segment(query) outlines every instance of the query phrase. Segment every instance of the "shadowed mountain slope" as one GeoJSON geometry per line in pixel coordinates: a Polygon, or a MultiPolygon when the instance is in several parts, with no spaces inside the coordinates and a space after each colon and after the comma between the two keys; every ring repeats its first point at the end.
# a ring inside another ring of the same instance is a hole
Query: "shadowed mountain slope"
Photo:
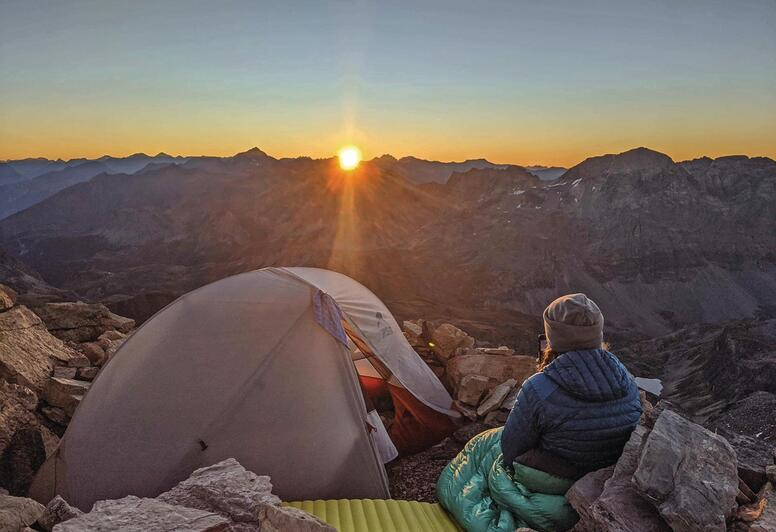
{"type": "Polygon", "coordinates": [[[228,274],[270,265],[305,265],[335,268],[370,286],[401,317],[450,318],[487,340],[508,341],[532,350],[542,308],[557,295],[582,290],[602,304],[610,338],[625,341],[665,334],[681,326],[776,313],[776,175],[776,163],[766,158],[724,158],[676,164],[663,154],[642,148],[623,153],[587,159],[553,182],[543,182],[521,167],[475,169],[454,173],[446,184],[432,183],[417,186],[379,161],[366,162],[353,174],[342,173],[333,160],[275,159],[256,149],[228,158],[197,158],[179,166],[150,167],[133,175],[103,175],[64,190],[41,203],[0,222],[0,244],[39,271],[50,283],[108,303],[140,320],[174,296],[228,274]]]}

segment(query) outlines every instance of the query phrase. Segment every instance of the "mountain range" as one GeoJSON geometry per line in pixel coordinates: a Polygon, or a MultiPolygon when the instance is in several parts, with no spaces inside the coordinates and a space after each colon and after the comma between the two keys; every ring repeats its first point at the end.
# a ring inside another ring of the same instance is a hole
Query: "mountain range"
{"type": "Polygon", "coordinates": [[[607,317],[607,336],[616,341],[636,341],[670,333],[680,327],[743,318],[776,316],[776,164],[769,158],[737,156],[674,162],[668,156],[645,148],[585,160],[549,182],[523,167],[476,161],[441,163],[385,156],[364,163],[353,173],[342,172],[333,159],[276,159],[255,148],[230,158],[193,157],[170,164],[152,164],[132,173],[102,173],[62,190],[0,222],[0,247],[36,271],[52,285],[107,304],[117,312],[142,320],[181,293],[229,274],[270,265],[302,265],[326,267],[349,274],[375,291],[400,318],[449,319],[482,338],[533,350],[541,311],[550,300],[564,292],[583,291],[600,303],[607,317]]]}
{"type": "MultiPolygon", "coordinates": [[[[33,205],[69,186],[86,181],[100,174],[133,174],[151,165],[172,164],[183,164],[191,159],[209,161],[219,159],[214,157],[193,157],[171,156],[161,152],[154,156],[139,153],[122,158],[106,156],[95,159],[50,160],[43,158],[33,158],[0,162],[0,219],[33,205]]],[[[453,173],[476,168],[507,168],[514,165],[496,164],[483,159],[469,160],[462,162],[449,162],[429,161],[413,157],[394,158],[388,154],[372,160],[373,164],[384,170],[399,175],[416,184],[431,183],[446,183],[453,173]]],[[[526,168],[540,179],[547,180],[557,179],[566,169],[559,167],[532,166],[526,168]]]]}
{"type": "Polygon", "coordinates": [[[41,159],[29,159],[0,162],[0,219],[37,203],[63,189],[74,184],[86,181],[100,174],[118,174],[123,173],[132,174],[151,164],[179,164],[187,160],[182,157],[173,157],[163,153],[153,156],[140,153],[122,158],[106,156],[95,159],[73,159],[68,161],[41,159]]]}

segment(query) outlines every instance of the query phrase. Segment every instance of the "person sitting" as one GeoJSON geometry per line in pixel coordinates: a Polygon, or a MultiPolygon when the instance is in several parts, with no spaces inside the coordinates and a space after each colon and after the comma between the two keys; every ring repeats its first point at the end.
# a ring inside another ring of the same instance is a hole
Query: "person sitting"
{"type": "Polygon", "coordinates": [[[437,482],[437,495],[440,502],[464,529],[471,532],[511,532],[520,527],[528,527],[543,532],[571,529],[579,519],[564,497],[567,491],[584,473],[615,464],[641,415],[640,397],[635,381],[618,359],[604,348],[602,333],[603,317],[597,305],[583,294],[571,294],[557,299],[548,306],[543,315],[548,344],[542,354],[538,372],[523,383],[505,426],[483,432],[471,439],[460,453],[443,470],[437,482]]]}
{"type": "Polygon", "coordinates": [[[576,477],[613,464],[617,461],[631,433],[639,422],[641,407],[638,389],[634,379],[618,359],[604,347],[602,334],[604,318],[597,304],[582,293],[563,296],[553,301],[544,311],[543,316],[547,345],[542,354],[538,372],[524,382],[502,432],[501,445],[504,463],[509,467],[516,461],[552,473],[561,468],[565,477],[571,474],[576,477]]]}

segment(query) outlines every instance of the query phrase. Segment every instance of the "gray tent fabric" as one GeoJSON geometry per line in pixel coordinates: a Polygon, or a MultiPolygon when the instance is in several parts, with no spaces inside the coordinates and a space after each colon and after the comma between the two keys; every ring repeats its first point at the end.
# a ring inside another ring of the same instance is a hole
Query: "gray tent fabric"
{"type": "Polygon", "coordinates": [[[363,285],[340,273],[322,269],[297,267],[298,268],[277,268],[272,270],[284,272],[293,277],[302,279],[326,293],[334,299],[344,314],[384,365],[392,372],[394,377],[417,398],[432,409],[453,417],[460,417],[459,413],[452,409],[452,398],[433,372],[420,358],[407,341],[399,325],[379,298],[363,285]]]}
{"type": "Polygon", "coordinates": [[[389,497],[387,475],[366,421],[368,416],[350,350],[317,322],[313,301],[318,289],[332,296],[348,323],[356,326],[373,352],[420,401],[442,412],[450,409],[452,401],[441,384],[407,343],[410,354],[397,340],[394,319],[372,292],[344,275],[308,268],[268,268],[226,278],[184,295],[151,318],[132,335],[104,367],[82,401],[58,448],[37,474],[29,495],[44,503],[58,494],[85,511],[96,501],[132,495],[155,496],[187,477],[193,470],[232,457],[257,474],[270,474],[276,493],[285,500],[389,497]],[[412,376],[414,365],[420,376],[412,376]]]}

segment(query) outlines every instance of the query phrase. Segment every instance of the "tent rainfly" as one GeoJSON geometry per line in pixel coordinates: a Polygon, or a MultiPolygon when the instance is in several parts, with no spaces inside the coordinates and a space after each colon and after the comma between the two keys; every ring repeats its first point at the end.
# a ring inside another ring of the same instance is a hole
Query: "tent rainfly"
{"type": "Polygon", "coordinates": [[[436,442],[452,429],[452,400],[443,385],[410,346],[389,310],[371,291],[345,275],[317,268],[267,268],[223,279],[180,297],[141,326],[104,366],[80,405],[57,449],[37,474],[30,495],[47,503],[56,493],[85,511],[97,500],[121,498],[127,495],[156,496],[187,477],[194,470],[233,456],[249,470],[271,476],[276,493],[285,500],[358,498],[387,498],[389,494],[384,462],[396,456],[396,448],[408,450],[436,442]],[[397,412],[389,436],[370,404],[380,389],[388,390],[397,412]]]}

